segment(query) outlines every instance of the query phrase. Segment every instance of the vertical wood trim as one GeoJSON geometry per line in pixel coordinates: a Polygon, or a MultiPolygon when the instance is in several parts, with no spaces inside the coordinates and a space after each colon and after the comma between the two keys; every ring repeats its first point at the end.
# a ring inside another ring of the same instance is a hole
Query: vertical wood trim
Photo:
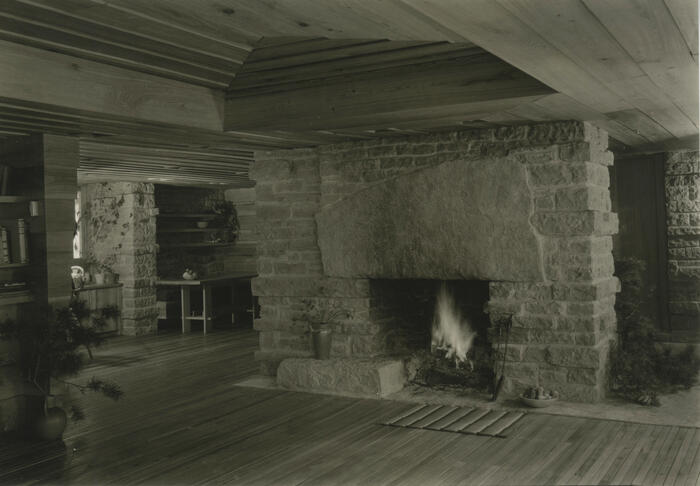
{"type": "Polygon", "coordinates": [[[657,294],[659,311],[660,327],[669,332],[673,331],[670,326],[669,295],[668,241],[667,229],[668,225],[667,220],[665,186],[665,154],[654,154],[652,159],[654,178],[654,198],[656,202],[656,219],[658,264],[659,266],[658,290],[657,294]]]}

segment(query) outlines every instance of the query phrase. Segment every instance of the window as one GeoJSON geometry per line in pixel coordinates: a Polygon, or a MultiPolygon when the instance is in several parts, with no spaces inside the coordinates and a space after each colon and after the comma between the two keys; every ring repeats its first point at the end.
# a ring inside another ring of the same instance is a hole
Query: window
{"type": "Polygon", "coordinates": [[[83,254],[82,247],[82,233],[81,228],[82,224],[81,219],[81,194],[78,190],[74,204],[74,221],[75,219],[73,242],[73,258],[75,259],[82,258],[83,254]]]}

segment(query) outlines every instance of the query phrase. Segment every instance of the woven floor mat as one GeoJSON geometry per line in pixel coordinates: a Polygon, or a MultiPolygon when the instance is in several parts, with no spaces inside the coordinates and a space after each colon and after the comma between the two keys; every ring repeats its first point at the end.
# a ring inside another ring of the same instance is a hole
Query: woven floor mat
{"type": "Polygon", "coordinates": [[[437,405],[427,405],[423,404],[408,409],[383,424],[385,425],[441,431],[497,437],[506,437],[506,432],[526,414],[522,412],[437,405]]]}

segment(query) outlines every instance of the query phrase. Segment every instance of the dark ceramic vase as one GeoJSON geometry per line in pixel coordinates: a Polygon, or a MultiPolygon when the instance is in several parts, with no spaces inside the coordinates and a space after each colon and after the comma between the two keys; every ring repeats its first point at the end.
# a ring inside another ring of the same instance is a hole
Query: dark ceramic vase
{"type": "Polygon", "coordinates": [[[53,440],[60,439],[66,427],[67,421],[67,416],[64,410],[58,407],[52,407],[47,409],[46,413],[39,416],[36,421],[35,426],[35,432],[37,437],[43,440],[53,440]]]}
{"type": "Polygon", "coordinates": [[[315,359],[326,360],[330,358],[330,354],[332,337],[332,333],[330,329],[321,328],[323,329],[312,330],[312,337],[315,359]]]}

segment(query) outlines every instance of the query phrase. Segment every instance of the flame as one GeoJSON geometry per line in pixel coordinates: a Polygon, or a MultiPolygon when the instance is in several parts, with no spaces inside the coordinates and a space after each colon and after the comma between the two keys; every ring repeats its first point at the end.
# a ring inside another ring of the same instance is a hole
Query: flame
{"type": "Polygon", "coordinates": [[[438,293],[434,319],[432,329],[432,339],[431,348],[445,351],[447,358],[454,358],[456,366],[459,367],[459,363],[467,361],[467,354],[471,346],[476,333],[472,330],[468,322],[461,315],[455,304],[452,296],[448,291],[446,285],[443,283],[438,293]]]}

